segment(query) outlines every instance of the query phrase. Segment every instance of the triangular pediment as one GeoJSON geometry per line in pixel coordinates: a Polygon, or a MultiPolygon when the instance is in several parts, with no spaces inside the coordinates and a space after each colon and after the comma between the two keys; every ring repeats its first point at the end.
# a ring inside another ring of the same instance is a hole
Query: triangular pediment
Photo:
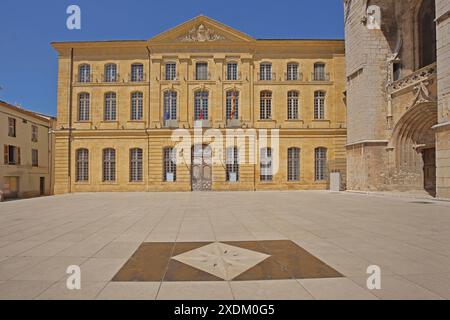
{"type": "Polygon", "coordinates": [[[255,39],[237,30],[227,26],[206,16],[200,16],[183,23],[148,40],[150,43],[200,43],[223,42],[248,42],[255,41],[255,39]]]}

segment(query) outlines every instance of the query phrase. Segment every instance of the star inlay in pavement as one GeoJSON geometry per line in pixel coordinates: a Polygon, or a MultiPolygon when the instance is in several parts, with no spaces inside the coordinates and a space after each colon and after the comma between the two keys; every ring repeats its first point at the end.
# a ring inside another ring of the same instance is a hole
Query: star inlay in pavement
{"type": "Polygon", "coordinates": [[[241,248],[218,242],[215,242],[204,246],[178,255],[171,258],[178,261],[226,280],[231,280],[263,261],[270,257],[270,255],[265,254],[251,250],[241,248]]]}

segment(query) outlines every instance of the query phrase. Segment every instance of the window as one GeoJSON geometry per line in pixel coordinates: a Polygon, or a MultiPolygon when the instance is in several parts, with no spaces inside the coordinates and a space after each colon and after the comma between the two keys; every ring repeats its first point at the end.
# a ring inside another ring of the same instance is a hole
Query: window
{"type": "Polygon", "coordinates": [[[326,165],[327,149],[322,147],[315,149],[315,180],[318,181],[322,181],[326,179],[326,165]]]}
{"type": "Polygon", "coordinates": [[[436,36],[436,12],[435,1],[431,0],[423,0],[419,9],[418,16],[419,53],[419,68],[422,68],[436,62],[437,57],[436,36]]]}
{"type": "Polygon", "coordinates": [[[400,79],[401,78],[402,68],[402,63],[398,62],[394,63],[393,64],[393,81],[396,81],[400,79]]]}
{"type": "Polygon", "coordinates": [[[300,179],[300,149],[298,148],[289,148],[288,151],[288,181],[299,181],[300,179]]]}
{"type": "Polygon", "coordinates": [[[79,68],[78,81],[84,83],[88,83],[91,81],[90,72],[90,65],[86,64],[82,64],[84,65],[80,65],[79,68]]]}
{"type": "Polygon", "coordinates": [[[86,149],[78,149],[76,152],[76,181],[81,182],[85,182],[89,180],[89,151],[86,149]]]}
{"type": "Polygon", "coordinates": [[[238,113],[239,107],[239,92],[234,90],[231,90],[226,92],[226,119],[232,120],[233,119],[238,119],[239,117],[239,111],[238,113]]]}
{"type": "Polygon", "coordinates": [[[112,92],[110,92],[105,94],[105,99],[104,116],[104,120],[107,121],[115,121],[116,119],[116,93],[112,92]]]}
{"type": "Polygon", "coordinates": [[[103,149],[103,181],[106,182],[112,182],[116,180],[116,152],[113,148],[103,149]]]}
{"type": "Polygon", "coordinates": [[[240,168],[239,163],[239,159],[238,148],[235,146],[231,147],[227,147],[226,159],[226,181],[232,182],[236,182],[239,181],[239,170],[240,168]]]}
{"type": "Polygon", "coordinates": [[[139,182],[143,180],[143,153],[142,149],[136,148],[130,150],[130,181],[133,182],[139,182]]]}
{"type": "Polygon", "coordinates": [[[20,160],[20,148],[14,146],[8,145],[4,145],[4,164],[9,165],[20,165],[21,161],[20,160]]]}
{"type": "Polygon", "coordinates": [[[230,62],[228,63],[227,64],[227,70],[226,79],[230,81],[234,81],[238,80],[238,66],[236,62],[230,62]]]}
{"type": "Polygon", "coordinates": [[[39,166],[38,155],[38,150],[36,149],[32,149],[32,165],[33,167],[37,167],[39,166]]]}
{"type": "Polygon", "coordinates": [[[272,181],[273,177],[272,164],[272,149],[270,148],[262,148],[260,151],[260,181],[272,181]]]}
{"type": "Polygon", "coordinates": [[[167,147],[163,149],[164,157],[163,162],[164,160],[164,168],[163,177],[164,181],[169,182],[175,182],[176,180],[176,152],[174,148],[170,147],[167,147]]]}
{"type": "Polygon", "coordinates": [[[177,92],[175,91],[166,91],[164,94],[164,120],[177,120],[177,92]]]}
{"type": "Polygon", "coordinates": [[[116,64],[107,64],[105,67],[105,82],[116,82],[118,77],[117,72],[117,68],[116,64]]]}
{"type": "Polygon", "coordinates": [[[208,64],[205,62],[200,62],[196,63],[196,80],[208,80],[208,64]]]}
{"type": "Polygon", "coordinates": [[[135,92],[131,94],[131,120],[142,120],[143,118],[143,93],[141,92],[135,92]]]}
{"type": "Polygon", "coordinates": [[[298,65],[297,63],[289,63],[287,66],[287,79],[288,81],[292,81],[299,80],[298,65]]]}
{"type": "Polygon", "coordinates": [[[262,91],[260,95],[260,119],[263,120],[271,119],[272,95],[273,94],[269,91],[262,91]]]}
{"type": "Polygon", "coordinates": [[[38,127],[36,125],[32,125],[31,128],[31,138],[32,142],[38,142],[38,127]]]}
{"type": "Polygon", "coordinates": [[[16,137],[16,119],[12,118],[8,118],[8,136],[11,137],[16,137]]]}
{"type": "Polygon", "coordinates": [[[326,79],[325,68],[325,64],[321,63],[315,63],[314,66],[314,72],[313,77],[314,81],[325,81],[326,79]]]}
{"type": "Polygon", "coordinates": [[[90,117],[90,97],[89,93],[80,93],[78,99],[78,121],[88,121],[90,117]]]}
{"type": "Polygon", "coordinates": [[[165,68],[165,80],[171,81],[176,80],[176,63],[166,63],[165,68]]]}
{"type": "Polygon", "coordinates": [[[206,91],[198,91],[195,93],[194,114],[195,120],[201,120],[208,119],[208,113],[209,93],[206,91]]]}
{"type": "Polygon", "coordinates": [[[289,91],[288,94],[287,104],[288,108],[288,120],[294,120],[298,119],[298,107],[299,101],[298,103],[299,97],[299,93],[296,91],[289,91]]]}
{"type": "Polygon", "coordinates": [[[140,82],[144,81],[144,75],[143,68],[144,70],[143,64],[133,64],[131,67],[131,81],[134,82],[140,82]]]}
{"type": "Polygon", "coordinates": [[[316,91],[314,94],[314,118],[317,120],[321,120],[325,119],[325,92],[321,91],[316,91]]]}
{"type": "Polygon", "coordinates": [[[269,63],[264,63],[260,64],[260,80],[264,81],[271,80],[272,80],[272,65],[269,63]]]}

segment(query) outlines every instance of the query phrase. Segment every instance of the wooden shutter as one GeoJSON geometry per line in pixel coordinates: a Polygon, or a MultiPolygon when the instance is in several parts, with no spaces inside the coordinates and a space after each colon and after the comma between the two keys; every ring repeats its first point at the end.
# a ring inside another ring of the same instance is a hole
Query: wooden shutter
{"type": "Polygon", "coordinates": [[[20,149],[21,148],[17,147],[17,165],[20,165],[21,164],[21,160],[20,149]]]}
{"type": "Polygon", "coordinates": [[[4,145],[4,164],[6,164],[6,166],[9,162],[9,147],[8,145],[4,145]]]}

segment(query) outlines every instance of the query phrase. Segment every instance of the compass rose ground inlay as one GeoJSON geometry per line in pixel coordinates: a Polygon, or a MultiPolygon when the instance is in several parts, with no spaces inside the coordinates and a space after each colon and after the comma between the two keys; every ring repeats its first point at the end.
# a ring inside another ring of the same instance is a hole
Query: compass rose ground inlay
{"type": "Polygon", "coordinates": [[[290,240],[265,240],[263,241],[207,242],[184,242],[166,243],[148,242],[141,245],[115,276],[112,281],[124,282],[135,281],[235,281],[327,278],[343,277],[341,274],[290,240]]]}

